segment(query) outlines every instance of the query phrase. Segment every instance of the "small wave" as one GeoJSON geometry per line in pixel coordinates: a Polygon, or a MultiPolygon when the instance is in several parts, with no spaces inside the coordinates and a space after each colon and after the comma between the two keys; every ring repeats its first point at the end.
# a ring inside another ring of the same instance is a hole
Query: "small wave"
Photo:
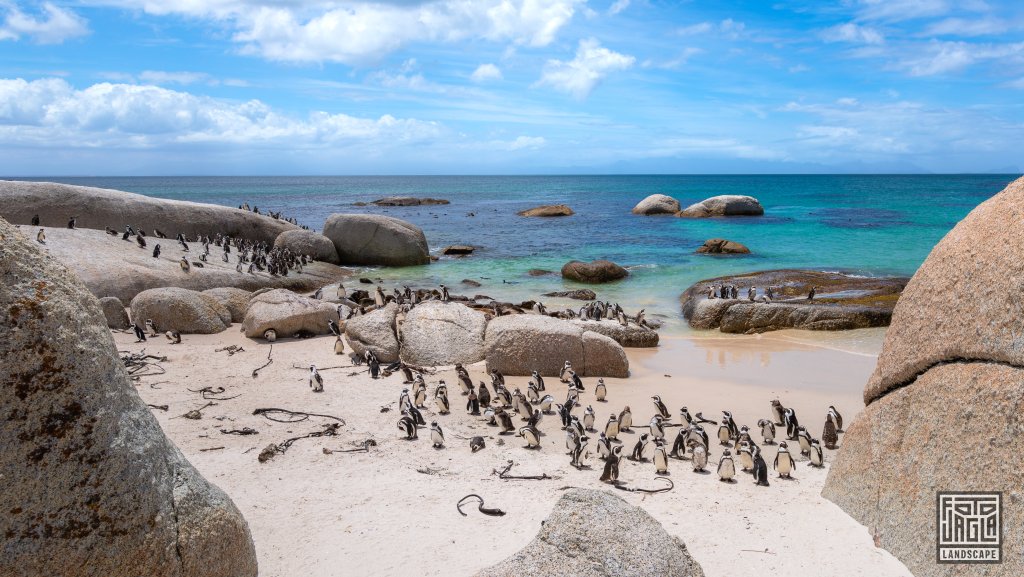
{"type": "Polygon", "coordinates": [[[638,265],[631,265],[623,267],[627,270],[648,269],[654,269],[659,267],[661,265],[655,264],[640,264],[638,265]]]}

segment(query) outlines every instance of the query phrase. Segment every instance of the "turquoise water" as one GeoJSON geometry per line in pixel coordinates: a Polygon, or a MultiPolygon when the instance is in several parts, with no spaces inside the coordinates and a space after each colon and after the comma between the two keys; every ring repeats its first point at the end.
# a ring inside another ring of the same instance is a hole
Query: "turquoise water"
{"type": "Polygon", "coordinates": [[[404,218],[422,227],[434,254],[450,244],[469,244],[481,247],[469,258],[444,258],[427,266],[371,271],[364,274],[413,285],[445,283],[466,294],[484,294],[500,299],[521,300],[576,284],[563,282],[559,276],[529,277],[526,271],[535,268],[557,271],[567,260],[606,258],[629,268],[632,276],[621,282],[593,287],[602,299],[620,301],[629,311],[642,307],[666,321],[668,330],[683,331],[677,296],[696,280],[746,271],[795,267],[846,269],[862,275],[912,275],[937,241],[975,206],[1000,190],[1017,175],[815,175],[791,176],[348,177],[215,177],[75,178],[35,179],[120,189],[153,196],[236,206],[244,202],[295,217],[303,224],[319,230],[328,214],[336,212],[373,212],[404,218]],[[765,217],[697,220],[631,215],[630,208],[653,192],[672,195],[685,205],[719,194],[747,194],[757,197],[765,207],[765,217]],[[451,205],[424,207],[354,207],[353,203],[392,195],[430,196],[451,200],[451,205]],[[722,237],[748,245],[754,254],[741,257],[711,257],[692,254],[707,238],[722,237]],[[521,218],[514,213],[537,204],[567,203],[576,211],[576,216],[555,219],[521,218]],[[460,288],[458,282],[469,277],[484,284],[479,289],[460,288]]]}

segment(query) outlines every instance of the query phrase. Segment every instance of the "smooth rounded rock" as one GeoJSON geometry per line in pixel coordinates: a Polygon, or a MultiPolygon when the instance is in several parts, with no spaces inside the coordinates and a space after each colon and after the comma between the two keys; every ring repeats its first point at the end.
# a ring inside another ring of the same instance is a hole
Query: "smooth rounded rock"
{"type": "Polygon", "coordinates": [[[385,307],[346,320],[345,327],[346,339],[354,352],[361,355],[367,350],[371,350],[377,357],[380,362],[388,363],[398,361],[400,357],[400,346],[396,332],[396,320],[398,313],[398,305],[391,301],[385,307]]]}
{"type": "Polygon", "coordinates": [[[716,238],[707,240],[704,244],[695,251],[698,254],[749,254],[751,251],[745,245],[729,240],[716,238]]]}
{"type": "Polygon", "coordinates": [[[570,216],[576,213],[568,206],[563,203],[558,205],[545,205],[517,212],[517,215],[525,217],[555,217],[570,216]]]}
{"type": "Polygon", "coordinates": [[[98,300],[100,305],[106,319],[107,327],[113,329],[127,329],[130,325],[130,321],[129,316],[122,301],[115,297],[105,297],[98,300]]]}
{"type": "Polygon", "coordinates": [[[183,334],[212,334],[221,332],[230,326],[232,319],[230,311],[214,297],[200,292],[174,287],[167,287],[147,290],[138,294],[131,302],[131,316],[133,321],[141,327],[146,319],[151,319],[159,332],[175,330],[183,334]]]}
{"type": "Polygon", "coordinates": [[[280,233],[274,241],[274,246],[283,249],[290,249],[293,254],[310,256],[317,261],[333,264],[340,264],[340,259],[333,242],[322,234],[307,230],[291,230],[280,233]]]}
{"type": "Polygon", "coordinates": [[[658,347],[659,335],[656,331],[633,323],[623,326],[616,320],[588,320],[574,319],[569,321],[587,331],[592,331],[610,337],[623,347],[632,348],[658,347]]]}
{"type": "Polygon", "coordinates": [[[596,260],[588,263],[579,261],[572,261],[564,265],[561,270],[562,278],[585,283],[605,283],[626,278],[629,274],[626,269],[610,261],[604,260],[596,260]]]}
{"type": "Polygon", "coordinates": [[[535,369],[545,376],[557,376],[566,360],[570,361],[579,375],[588,376],[628,377],[628,360],[621,346],[613,340],[566,321],[552,317],[528,314],[498,316],[488,323],[485,340],[485,351],[488,370],[497,369],[506,375],[528,375],[535,369]]]}
{"type": "Polygon", "coordinates": [[[738,195],[722,195],[709,198],[694,204],[679,212],[676,216],[687,218],[698,218],[740,216],[760,216],[764,214],[764,209],[758,200],[754,197],[738,195]]]}
{"type": "MultiPolygon", "coordinates": [[[[220,287],[201,291],[205,294],[211,296],[227,308],[231,315],[231,323],[241,323],[244,319],[249,306],[250,299],[254,297],[254,293],[241,289],[232,287],[220,287]]],[[[264,293],[274,289],[267,289],[264,293]]]]}
{"type": "Polygon", "coordinates": [[[434,301],[429,301],[418,305],[409,312],[401,326],[401,358],[404,362],[419,365],[429,366],[452,365],[456,363],[469,364],[478,362],[484,359],[484,340],[487,323],[487,318],[484,314],[458,303],[434,301]]]}
{"type": "Polygon", "coordinates": [[[644,199],[635,206],[631,212],[638,215],[651,215],[674,214],[680,212],[680,204],[678,200],[670,196],[662,194],[652,194],[644,199]]]}
{"type": "Polygon", "coordinates": [[[250,299],[242,325],[245,335],[250,338],[263,337],[267,330],[274,330],[278,338],[285,338],[297,335],[320,335],[330,333],[329,321],[340,321],[337,308],[331,303],[306,297],[284,289],[275,289],[250,299]]]}
{"type": "Polygon", "coordinates": [[[246,521],[227,495],[200,475],[167,438],[131,383],[97,301],[75,275],[8,224],[0,219],[0,367],[0,405],[5,413],[0,431],[0,512],[0,576],[206,577],[256,577],[258,561],[246,521]]]}
{"type": "Polygon", "coordinates": [[[430,260],[426,238],[422,230],[411,223],[387,216],[363,214],[332,214],[325,222],[323,234],[333,242],[341,262],[345,264],[366,265],[405,266],[428,264],[430,260]]]}

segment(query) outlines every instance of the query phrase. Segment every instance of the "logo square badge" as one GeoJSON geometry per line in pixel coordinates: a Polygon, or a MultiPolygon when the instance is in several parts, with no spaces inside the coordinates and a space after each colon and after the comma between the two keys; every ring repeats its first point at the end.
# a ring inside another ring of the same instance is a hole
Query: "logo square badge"
{"type": "Polygon", "coordinates": [[[1002,494],[998,492],[937,492],[937,520],[936,524],[937,538],[937,562],[941,564],[984,563],[1002,563],[1002,494]]]}

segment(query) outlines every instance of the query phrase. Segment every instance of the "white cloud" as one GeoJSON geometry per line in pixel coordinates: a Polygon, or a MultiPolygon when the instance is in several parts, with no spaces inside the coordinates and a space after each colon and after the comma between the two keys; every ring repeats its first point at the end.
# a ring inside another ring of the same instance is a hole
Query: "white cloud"
{"type": "Polygon", "coordinates": [[[869,27],[861,26],[851,22],[834,26],[823,30],[818,34],[825,42],[842,42],[875,45],[884,44],[884,37],[881,32],[869,27]]]}
{"type": "Polygon", "coordinates": [[[706,34],[714,32],[732,40],[739,38],[745,31],[746,27],[745,23],[736,21],[730,18],[721,21],[717,24],[710,22],[702,22],[678,28],[673,31],[673,34],[679,36],[693,36],[706,34]]]}
{"type": "Polygon", "coordinates": [[[158,15],[175,14],[230,23],[234,30],[233,39],[242,45],[242,52],[276,61],[317,63],[331,61],[354,65],[365,65],[377,62],[386,55],[415,42],[447,43],[468,39],[476,39],[536,47],[549,45],[586,0],[438,0],[431,2],[340,2],[332,0],[313,0],[309,2],[276,2],[272,0],[180,0],[176,2],[160,2],[156,0],[85,0],[93,3],[139,9],[158,15]]]}
{"type": "Polygon", "coordinates": [[[179,71],[181,72],[156,71],[148,70],[139,74],[139,79],[146,83],[161,85],[172,84],[186,85],[198,83],[216,83],[207,73],[179,71]]]}
{"type": "Polygon", "coordinates": [[[836,103],[843,106],[855,106],[859,103],[858,99],[850,97],[845,97],[837,99],[836,103]]]}
{"type": "Polygon", "coordinates": [[[687,36],[703,34],[710,32],[713,28],[713,25],[709,22],[702,22],[696,24],[690,25],[676,29],[673,33],[680,36],[687,36]]]}
{"type": "Polygon", "coordinates": [[[479,82],[484,82],[490,80],[501,80],[503,77],[501,70],[496,65],[489,63],[479,65],[471,76],[472,80],[479,82]]]}
{"type": "Polygon", "coordinates": [[[6,1],[0,1],[0,13],[6,12],[3,22],[0,26],[0,40],[18,40],[23,37],[27,37],[40,44],[60,44],[66,40],[88,34],[89,30],[86,20],[72,12],[48,2],[42,5],[42,13],[37,16],[27,14],[20,9],[17,3],[6,1]]]}
{"type": "Polygon", "coordinates": [[[511,151],[526,150],[535,150],[544,147],[546,144],[546,139],[542,137],[519,136],[507,145],[507,149],[511,151]]]}
{"type": "Polygon", "coordinates": [[[703,49],[695,47],[686,47],[673,59],[662,61],[647,59],[642,63],[642,67],[647,68],[655,68],[671,70],[677,69],[684,65],[693,57],[704,52],[703,49]]]}
{"type": "Polygon", "coordinates": [[[1001,60],[1007,62],[1011,59],[1020,62],[1024,57],[1024,42],[1009,44],[979,44],[963,42],[942,42],[934,41],[920,49],[912,56],[908,56],[896,65],[897,68],[905,70],[912,76],[929,76],[955,72],[982,61],[1001,60]]]}
{"type": "Polygon", "coordinates": [[[596,39],[580,40],[574,60],[569,61],[549,60],[546,64],[538,84],[550,86],[559,91],[568,93],[578,100],[584,100],[609,73],[629,69],[635,62],[635,57],[618,53],[602,47],[596,39]]]}
{"type": "Polygon", "coordinates": [[[943,15],[950,10],[950,4],[945,0],[860,0],[861,9],[859,13],[860,18],[866,20],[878,20],[892,22],[896,22],[943,15]]]}
{"type": "Polygon", "coordinates": [[[31,81],[20,79],[0,79],[0,143],[21,146],[53,146],[87,148],[148,148],[187,143],[211,143],[247,146],[280,145],[290,150],[328,146],[340,147],[368,143],[382,147],[398,143],[432,140],[444,131],[437,123],[384,116],[374,119],[315,111],[300,119],[275,110],[257,99],[244,102],[225,101],[149,85],[99,83],[78,91],[62,79],[50,78],[31,81]]]}
{"type": "Polygon", "coordinates": [[[971,37],[1001,34],[1010,30],[1011,26],[1005,19],[990,18],[976,19],[948,18],[929,25],[923,33],[927,36],[950,36],[971,37]]]}
{"type": "Polygon", "coordinates": [[[630,0],[617,0],[609,7],[608,12],[611,15],[616,15],[628,8],[630,4],[630,0]]]}

